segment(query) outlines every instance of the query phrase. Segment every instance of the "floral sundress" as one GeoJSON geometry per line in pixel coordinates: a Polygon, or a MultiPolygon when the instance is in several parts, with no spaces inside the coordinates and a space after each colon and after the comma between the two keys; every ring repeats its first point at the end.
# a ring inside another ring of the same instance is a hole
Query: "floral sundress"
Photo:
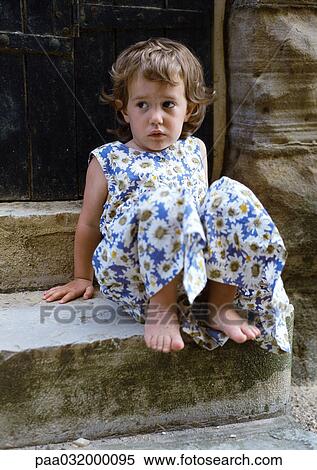
{"type": "Polygon", "coordinates": [[[261,335],[254,340],[263,348],[276,353],[290,352],[290,343],[286,320],[294,312],[285,291],[281,277],[286,258],[286,252],[283,241],[276,226],[263,206],[251,190],[239,182],[224,176],[214,182],[208,187],[205,177],[199,140],[192,136],[181,140],[159,152],[141,151],[133,149],[118,141],[102,145],[91,152],[89,160],[96,157],[103,171],[108,184],[108,193],[100,223],[102,239],[94,252],[92,263],[101,291],[106,298],[114,302],[137,321],[144,323],[150,298],[178,275],[178,294],[179,318],[181,330],[201,347],[210,350],[225,344],[228,338],[225,334],[212,328],[203,315],[201,299],[208,279],[236,286],[237,290],[233,305],[260,329],[261,335]]]}

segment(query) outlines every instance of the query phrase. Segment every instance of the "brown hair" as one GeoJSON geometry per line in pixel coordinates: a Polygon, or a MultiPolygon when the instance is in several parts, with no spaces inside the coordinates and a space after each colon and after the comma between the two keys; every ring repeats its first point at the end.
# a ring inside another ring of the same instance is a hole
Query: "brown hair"
{"type": "Polygon", "coordinates": [[[141,73],[145,79],[156,81],[163,81],[175,86],[180,78],[184,81],[185,94],[187,101],[191,104],[193,109],[188,121],[183,124],[182,132],[180,137],[184,138],[194,133],[201,125],[206,113],[206,106],[213,102],[215,93],[205,85],[202,65],[187,47],[180,43],[167,38],[151,38],[147,40],[139,42],[122,51],[113,65],[110,74],[113,84],[113,94],[108,94],[103,90],[100,96],[100,101],[105,104],[109,104],[113,106],[116,112],[116,117],[119,123],[119,129],[107,131],[115,134],[121,139],[128,142],[132,137],[130,127],[124,120],[120,110],[126,108],[128,101],[128,85],[136,73],[141,73]]]}

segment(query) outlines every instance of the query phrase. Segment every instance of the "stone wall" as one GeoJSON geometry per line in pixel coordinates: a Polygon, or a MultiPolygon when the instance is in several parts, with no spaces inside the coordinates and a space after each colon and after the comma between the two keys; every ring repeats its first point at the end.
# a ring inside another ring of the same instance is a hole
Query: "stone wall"
{"type": "Polygon", "coordinates": [[[81,201],[51,201],[47,202],[20,202],[0,203],[0,292],[13,292],[23,290],[46,289],[60,283],[65,283],[73,278],[74,234],[81,206],[81,201]]]}
{"type": "Polygon", "coordinates": [[[317,205],[317,1],[296,1],[242,0],[229,2],[226,37],[228,38],[227,61],[229,120],[227,146],[223,173],[246,184],[257,195],[274,219],[285,242],[289,255],[283,278],[290,298],[295,307],[295,321],[293,375],[295,383],[308,379],[317,381],[317,205]]]}

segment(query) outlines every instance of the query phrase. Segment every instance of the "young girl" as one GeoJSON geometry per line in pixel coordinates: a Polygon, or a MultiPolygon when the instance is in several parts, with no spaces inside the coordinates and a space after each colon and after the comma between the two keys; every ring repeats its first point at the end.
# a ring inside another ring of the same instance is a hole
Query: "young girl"
{"type": "Polygon", "coordinates": [[[239,343],[254,339],[265,349],[276,352],[291,351],[285,319],[292,311],[280,277],[286,258],[284,244],[274,223],[255,195],[245,186],[225,176],[208,186],[206,148],[202,141],[192,135],[202,124],[207,104],[212,102],[212,92],[205,86],[202,68],[197,58],[182,44],[163,37],[136,43],[121,53],[112,68],[113,95],[103,94],[103,99],[115,107],[120,125],[118,136],[122,139],[97,148],[91,152],[87,174],[83,205],[75,234],[75,279],[65,285],[55,287],[44,293],[43,298],[48,302],[58,300],[63,303],[82,296],[86,299],[93,297],[93,269],[105,297],[114,301],[136,320],[145,323],[144,339],[147,346],[157,351],[167,352],[181,350],[188,339],[209,350],[225,343],[228,338],[239,343]],[[196,309],[199,300],[208,300],[203,309],[196,309]]]}

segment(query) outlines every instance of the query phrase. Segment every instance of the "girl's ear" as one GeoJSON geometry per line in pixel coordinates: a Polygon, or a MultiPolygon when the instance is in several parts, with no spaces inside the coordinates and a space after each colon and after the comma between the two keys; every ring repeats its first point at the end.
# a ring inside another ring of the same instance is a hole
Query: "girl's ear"
{"type": "Polygon", "coordinates": [[[187,111],[186,113],[184,122],[188,122],[189,119],[194,110],[195,106],[195,104],[191,102],[188,102],[187,107],[187,111]]]}
{"type": "Polygon", "coordinates": [[[115,107],[117,112],[121,112],[122,115],[124,119],[128,124],[129,122],[129,118],[127,114],[125,109],[123,107],[123,102],[121,100],[117,99],[115,101],[115,107]]]}
{"type": "Polygon", "coordinates": [[[124,119],[126,123],[130,123],[129,115],[127,114],[126,110],[121,109],[121,112],[124,119]]]}

